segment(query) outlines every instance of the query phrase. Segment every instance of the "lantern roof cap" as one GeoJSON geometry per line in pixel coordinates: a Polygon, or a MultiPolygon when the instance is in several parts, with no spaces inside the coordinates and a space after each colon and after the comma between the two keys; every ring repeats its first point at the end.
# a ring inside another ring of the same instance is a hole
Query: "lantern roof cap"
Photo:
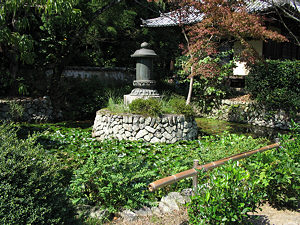
{"type": "Polygon", "coordinates": [[[141,45],[141,49],[136,50],[134,54],[131,55],[131,57],[138,58],[144,57],[147,58],[157,57],[157,55],[153,50],[146,48],[150,46],[149,45],[147,42],[143,42],[141,45]]]}

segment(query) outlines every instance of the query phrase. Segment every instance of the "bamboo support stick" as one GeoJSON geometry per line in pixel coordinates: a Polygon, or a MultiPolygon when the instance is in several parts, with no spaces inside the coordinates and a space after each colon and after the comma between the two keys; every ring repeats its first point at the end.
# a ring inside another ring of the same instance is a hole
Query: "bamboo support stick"
{"type": "MultiPolygon", "coordinates": [[[[198,193],[198,178],[197,174],[193,176],[193,190],[192,194],[193,196],[198,193]]],[[[199,165],[199,160],[195,159],[193,161],[193,168],[197,168],[199,165]]]]}
{"type": "Polygon", "coordinates": [[[174,183],[185,178],[192,177],[196,175],[198,170],[204,169],[206,171],[222,165],[231,160],[235,161],[244,158],[251,156],[251,155],[259,152],[263,152],[274,148],[278,148],[280,145],[280,143],[275,143],[270,145],[254,150],[237,154],[226,158],[209,163],[204,165],[198,166],[195,168],[184,171],[171,176],[160,179],[151,183],[150,183],[148,187],[151,192],[163,187],[174,183]]]}

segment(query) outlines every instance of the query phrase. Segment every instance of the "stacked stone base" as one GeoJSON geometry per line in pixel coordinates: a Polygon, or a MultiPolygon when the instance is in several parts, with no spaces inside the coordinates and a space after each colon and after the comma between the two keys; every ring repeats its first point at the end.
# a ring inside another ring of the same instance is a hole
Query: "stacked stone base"
{"type": "Polygon", "coordinates": [[[108,139],[129,140],[133,141],[137,140],[141,140],[152,143],[174,143],[183,140],[191,140],[197,138],[197,125],[194,118],[188,118],[182,115],[165,115],[161,117],[148,117],[140,115],[130,114],[114,114],[106,110],[100,110],[96,113],[96,117],[94,122],[92,136],[101,141],[108,139]]]}

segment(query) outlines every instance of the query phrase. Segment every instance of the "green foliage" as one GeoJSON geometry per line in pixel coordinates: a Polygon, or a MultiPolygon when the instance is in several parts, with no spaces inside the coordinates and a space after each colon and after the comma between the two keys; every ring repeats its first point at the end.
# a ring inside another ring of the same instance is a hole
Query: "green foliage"
{"type": "Polygon", "coordinates": [[[70,190],[70,194],[74,202],[83,204],[96,205],[108,210],[113,214],[123,208],[138,208],[149,203],[149,198],[147,198],[150,193],[147,189],[148,182],[154,177],[154,171],[149,168],[149,162],[146,162],[142,156],[136,157],[122,153],[108,151],[93,155],[88,158],[84,165],[74,172],[74,176],[71,181],[70,190]]]}
{"type": "Polygon", "coordinates": [[[191,117],[195,115],[194,111],[191,105],[186,105],[186,103],[185,99],[178,97],[170,97],[172,98],[168,101],[167,105],[169,105],[171,109],[171,113],[173,110],[173,113],[178,114],[182,114],[188,117],[191,117]]]}
{"type": "Polygon", "coordinates": [[[129,108],[128,106],[124,104],[123,99],[119,98],[118,99],[114,98],[112,98],[110,97],[108,101],[107,108],[109,110],[112,112],[116,113],[120,113],[129,112],[129,108]]]}
{"type": "MultiPolygon", "coordinates": [[[[281,208],[284,207],[295,209],[298,207],[300,190],[300,151],[299,153],[300,145],[299,132],[296,126],[294,135],[281,135],[281,148],[275,149],[253,155],[249,158],[240,161],[242,165],[239,167],[234,163],[220,167],[208,173],[200,172],[203,184],[199,187],[200,193],[194,197],[189,205],[188,211],[191,224],[241,224],[247,216],[247,212],[252,212],[256,210],[262,200],[267,200],[272,206],[281,208]],[[207,176],[209,177],[207,182],[207,176]]],[[[224,143],[230,143],[229,135],[223,139],[224,143]]]]}
{"type": "Polygon", "coordinates": [[[42,145],[52,154],[62,161],[63,164],[75,169],[80,167],[90,155],[97,154],[104,152],[108,152],[121,154],[126,153],[126,155],[137,157],[142,156],[147,158],[147,162],[149,161],[155,164],[153,169],[163,177],[169,174],[189,168],[192,159],[196,158],[200,160],[200,164],[216,160],[236,153],[263,146],[267,143],[265,139],[254,139],[250,136],[248,137],[240,135],[224,133],[223,135],[215,136],[208,136],[202,137],[198,140],[190,141],[184,141],[173,144],[169,144],[159,143],[153,144],[142,142],[121,141],[113,140],[109,140],[102,142],[97,141],[95,138],[91,138],[91,128],[84,129],[80,128],[74,128],[74,125],[68,125],[68,122],[54,125],[49,124],[39,125],[42,130],[39,140],[42,145]]]}
{"type": "Polygon", "coordinates": [[[218,136],[202,137],[201,139],[192,141],[184,141],[173,144],[134,142],[128,141],[108,140],[100,142],[95,139],[90,137],[91,133],[91,128],[87,125],[79,124],[80,128],[74,128],[76,124],[68,123],[62,123],[58,124],[30,125],[31,130],[36,131],[40,130],[38,141],[43,145],[47,152],[59,160],[70,175],[66,180],[71,180],[71,184],[68,192],[74,204],[86,204],[97,205],[103,208],[107,208],[110,212],[114,212],[122,208],[137,208],[142,205],[155,201],[170,191],[178,191],[191,186],[191,179],[184,180],[153,193],[148,192],[146,189],[148,184],[153,181],[191,168],[192,164],[192,159],[199,159],[201,164],[207,163],[240,152],[260,147],[266,145],[266,140],[225,133],[224,135],[218,136]]]}
{"type": "Polygon", "coordinates": [[[156,99],[152,98],[148,99],[137,99],[132,102],[129,106],[130,112],[138,114],[140,114],[152,116],[160,116],[163,114],[182,114],[188,117],[191,117],[195,115],[193,109],[190,105],[186,105],[185,101],[182,97],[178,96],[171,96],[169,97],[165,97],[162,99],[156,99]]]}
{"type": "MultiPolygon", "coordinates": [[[[193,159],[200,159],[200,164],[211,162],[237,153],[261,147],[267,144],[266,140],[226,133],[219,136],[208,136],[192,141],[184,141],[173,144],[169,144],[108,140],[100,142],[90,136],[91,130],[90,125],[80,124],[68,123],[31,125],[30,129],[34,131],[40,131],[37,141],[44,146],[46,152],[42,151],[42,147],[35,147],[35,153],[40,157],[48,157],[49,152],[61,163],[70,177],[65,177],[61,182],[66,183],[72,180],[68,193],[75,204],[93,204],[107,209],[111,212],[124,208],[136,208],[142,205],[152,202],[171,191],[179,191],[184,188],[191,187],[191,180],[184,180],[160,190],[155,193],[151,193],[146,190],[147,184],[153,181],[191,168],[193,159]]],[[[208,185],[203,185],[199,190],[207,191],[201,196],[196,196],[191,203],[193,207],[189,212],[191,216],[191,223],[200,224],[203,218],[207,221],[221,221],[217,224],[231,224],[240,222],[245,217],[246,213],[256,209],[261,199],[268,199],[272,205],[293,207],[299,199],[299,151],[299,135],[295,128],[294,141],[289,140],[290,136],[282,136],[281,149],[255,155],[246,160],[241,161],[242,167],[237,167],[234,163],[211,172],[208,185]],[[202,202],[208,206],[203,208],[199,202],[202,202]]],[[[61,172],[60,167],[56,161],[51,161],[51,165],[61,172]]],[[[24,146],[34,146],[33,141],[24,140],[24,146]]],[[[6,130],[1,129],[6,135],[11,136],[6,130]]],[[[13,144],[9,142],[5,147],[13,144]]],[[[58,179],[60,174],[54,177],[58,179]]],[[[44,167],[49,164],[43,163],[44,167]]],[[[203,175],[203,180],[207,178],[203,175]]],[[[67,204],[59,204],[63,206],[67,204]]]]}
{"type": "MultiPolygon", "coordinates": [[[[100,142],[95,139],[90,137],[91,129],[71,128],[74,126],[64,123],[55,125],[45,124],[39,140],[49,152],[59,159],[72,174],[74,170],[79,175],[73,177],[72,198],[81,202],[91,202],[95,205],[95,196],[96,190],[104,190],[103,182],[113,182],[117,185],[121,185],[129,188],[133,184],[129,182],[134,176],[132,170],[139,176],[142,175],[133,168],[140,168],[141,172],[147,170],[147,180],[137,177],[139,183],[148,184],[155,180],[189,169],[192,165],[192,159],[199,159],[201,164],[216,160],[231,155],[244,151],[257,148],[265,145],[266,140],[230,134],[226,134],[215,137],[204,137],[196,141],[184,141],[173,144],[167,144],[159,143],[153,144],[142,142],[138,142],[111,140],[100,142]],[[96,188],[90,190],[85,186],[86,189],[79,185],[80,182],[88,182],[88,178],[84,178],[85,172],[92,181],[96,183],[96,188]],[[98,180],[96,174],[101,172],[101,170],[114,172],[110,174],[105,173],[102,181],[98,180]],[[115,166],[115,170],[111,170],[110,164],[115,164],[114,160],[124,166],[115,166]],[[92,168],[97,169],[98,167],[100,172],[93,172],[92,168]],[[121,180],[115,180],[116,177],[122,178],[126,183],[121,180]],[[123,173],[126,169],[126,174],[133,174],[127,176],[123,173]],[[89,191],[90,195],[87,195],[85,191],[89,191]],[[93,157],[98,160],[93,161],[93,157]]],[[[191,180],[184,180],[155,192],[148,195],[144,192],[145,184],[132,198],[127,194],[128,199],[126,202],[122,196],[119,201],[115,200],[107,200],[107,206],[114,210],[119,207],[129,206],[133,207],[138,204],[144,198],[155,201],[155,199],[160,197],[171,191],[180,190],[191,186],[191,180]]],[[[109,197],[109,192],[115,195],[110,186],[106,186],[110,191],[102,195],[102,200],[109,197]]],[[[121,192],[124,197],[126,193],[122,192],[121,192]]]]}
{"type": "Polygon", "coordinates": [[[129,105],[129,108],[132,113],[146,115],[152,116],[154,117],[159,116],[163,113],[162,110],[162,105],[160,100],[154,98],[150,98],[148,99],[136,99],[132,101],[129,105]]]}
{"type": "Polygon", "coordinates": [[[0,126],[0,223],[9,225],[14,224],[68,224],[75,223],[74,217],[75,213],[67,197],[62,167],[58,164],[56,160],[45,152],[40,145],[36,145],[36,136],[30,136],[26,139],[17,139],[16,132],[11,126],[5,124],[0,126]]]}
{"type": "Polygon", "coordinates": [[[246,80],[246,88],[257,101],[272,109],[284,109],[288,111],[292,111],[297,112],[300,108],[300,69],[300,61],[294,60],[296,61],[287,60],[283,61],[277,60],[268,60],[264,63],[257,64],[250,68],[250,72],[246,80]]]}
{"type": "Polygon", "coordinates": [[[9,101],[9,112],[8,112],[11,117],[11,120],[14,121],[20,121],[24,113],[24,108],[22,104],[18,103],[15,101],[9,101]]]}
{"type": "MultiPolygon", "coordinates": [[[[204,65],[209,63],[212,59],[213,60],[220,65],[220,70],[217,76],[195,76],[193,85],[192,94],[194,102],[203,112],[212,110],[211,109],[215,106],[220,103],[218,102],[228,93],[227,87],[225,84],[225,78],[229,76],[232,72],[234,66],[233,61],[225,62],[221,59],[226,59],[226,58],[230,52],[225,53],[221,54],[215,59],[206,58],[202,60],[198,63],[204,65]]],[[[185,56],[181,56],[176,59],[177,77],[179,83],[185,86],[186,90],[188,88],[190,80],[188,77],[192,71],[185,71],[186,64],[190,57],[185,56]]]]}
{"type": "Polygon", "coordinates": [[[28,89],[28,84],[27,86],[24,82],[25,79],[22,77],[20,78],[18,78],[16,79],[18,83],[18,92],[19,94],[24,96],[29,94],[28,89]]]}
{"type": "Polygon", "coordinates": [[[108,89],[106,92],[105,97],[108,98],[107,107],[108,110],[115,113],[120,113],[129,112],[129,108],[127,104],[126,106],[124,103],[124,94],[127,94],[130,90],[131,87],[127,87],[129,88],[113,89],[108,89]]]}
{"type": "Polygon", "coordinates": [[[67,66],[77,66],[128,67],[133,66],[134,62],[130,60],[130,55],[147,36],[148,41],[153,39],[153,35],[148,33],[146,28],[140,29],[140,18],[144,18],[153,17],[153,12],[146,9],[150,5],[155,9],[159,9],[156,4],[143,1],[139,5],[132,1],[100,0],[93,1],[79,0],[71,0],[67,1],[55,0],[50,1],[44,0],[32,1],[34,0],[7,0],[1,1],[0,16],[0,43],[1,47],[0,60],[1,81],[5,81],[5,85],[9,86],[8,91],[5,88],[5,95],[13,88],[25,94],[26,90],[33,87],[27,86],[30,73],[36,79],[37,71],[44,75],[49,68],[54,71],[48,88],[54,89],[59,85],[62,71],[67,66]],[[15,83],[18,77],[25,80],[19,88],[15,83]],[[19,73],[25,68],[32,70],[28,74],[19,73]]]}
{"type": "MultiPolygon", "coordinates": [[[[256,187],[250,178],[250,173],[241,167],[240,168],[235,161],[235,163],[229,163],[222,167],[218,167],[208,174],[209,177],[208,182],[200,186],[201,193],[191,198],[192,201],[188,204],[189,223],[193,224],[241,224],[248,212],[254,212],[259,206],[261,197],[260,193],[256,193],[256,187]]],[[[202,182],[207,182],[204,178],[208,175],[202,172],[200,176],[202,178],[202,182]]]]}
{"type": "Polygon", "coordinates": [[[259,184],[258,189],[261,192],[266,194],[266,197],[269,203],[275,207],[297,208],[299,202],[300,190],[300,176],[299,178],[300,170],[300,143],[299,134],[295,134],[294,140],[290,140],[291,136],[287,135],[281,136],[282,139],[281,146],[278,150],[274,150],[270,151],[250,157],[245,163],[245,166],[253,175],[252,179],[259,184]]]}

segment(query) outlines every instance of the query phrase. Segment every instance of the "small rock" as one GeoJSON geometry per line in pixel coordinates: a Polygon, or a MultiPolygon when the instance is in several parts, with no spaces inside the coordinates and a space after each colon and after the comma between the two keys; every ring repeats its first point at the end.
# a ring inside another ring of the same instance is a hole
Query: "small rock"
{"type": "Polygon", "coordinates": [[[162,212],[161,211],[159,208],[160,207],[152,207],[151,210],[154,215],[160,216],[162,212]]]}
{"type": "Polygon", "coordinates": [[[181,195],[184,196],[192,196],[192,191],[193,193],[192,188],[186,188],[188,189],[184,189],[181,191],[181,195]]]}
{"type": "Polygon", "coordinates": [[[101,220],[106,218],[110,215],[109,214],[108,210],[103,210],[99,208],[101,207],[93,207],[90,212],[90,217],[92,218],[96,218],[101,220]]]}
{"type": "Polygon", "coordinates": [[[169,207],[170,210],[174,210],[178,211],[179,209],[179,207],[175,199],[169,196],[165,196],[167,197],[163,197],[161,200],[161,202],[165,204],[165,205],[169,207]]]}
{"type": "Polygon", "coordinates": [[[144,207],[140,209],[136,211],[135,210],[135,214],[141,217],[150,216],[153,214],[150,208],[146,207],[144,207]]]}
{"type": "Polygon", "coordinates": [[[149,135],[150,134],[146,135],[145,134],[144,139],[145,141],[149,142],[151,138],[149,135]]]}
{"type": "Polygon", "coordinates": [[[139,119],[139,123],[141,124],[145,122],[145,118],[141,116],[139,119]]]}
{"type": "Polygon", "coordinates": [[[139,117],[135,116],[133,119],[133,124],[138,124],[139,122],[139,117]]]}
{"type": "Polygon", "coordinates": [[[154,133],[156,130],[150,126],[146,126],[145,129],[151,133],[154,133]]]}
{"type": "Polygon", "coordinates": [[[124,219],[122,220],[129,221],[134,221],[138,219],[138,218],[137,214],[136,214],[130,210],[126,210],[122,212],[121,211],[120,216],[124,219]]]}
{"type": "Polygon", "coordinates": [[[173,211],[165,204],[166,203],[161,202],[159,204],[159,208],[162,214],[163,213],[169,213],[173,211]]]}
{"type": "Polygon", "coordinates": [[[168,133],[166,131],[163,135],[165,139],[170,140],[172,139],[172,136],[168,133]]]}
{"type": "Polygon", "coordinates": [[[155,137],[151,139],[150,143],[157,143],[161,141],[156,137],[155,137]]]}
{"type": "Polygon", "coordinates": [[[145,125],[148,126],[151,124],[152,117],[151,119],[151,117],[147,117],[145,120],[145,125]]]}
{"type": "Polygon", "coordinates": [[[186,202],[184,198],[180,193],[176,192],[172,192],[168,194],[168,197],[175,200],[177,203],[181,204],[185,204],[186,202]]]}
{"type": "Polygon", "coordinates": [[[147,134],[149,133],[145,130],[140,130],[136,135],[137,140],[138,139],[143,137],[147,134]]]}
{"type": "Polygon", "coordinates": [[[150,126],[153,127],[153,126],[156,122],[156,118],[154,116],[151,120],[150,126]]]}

